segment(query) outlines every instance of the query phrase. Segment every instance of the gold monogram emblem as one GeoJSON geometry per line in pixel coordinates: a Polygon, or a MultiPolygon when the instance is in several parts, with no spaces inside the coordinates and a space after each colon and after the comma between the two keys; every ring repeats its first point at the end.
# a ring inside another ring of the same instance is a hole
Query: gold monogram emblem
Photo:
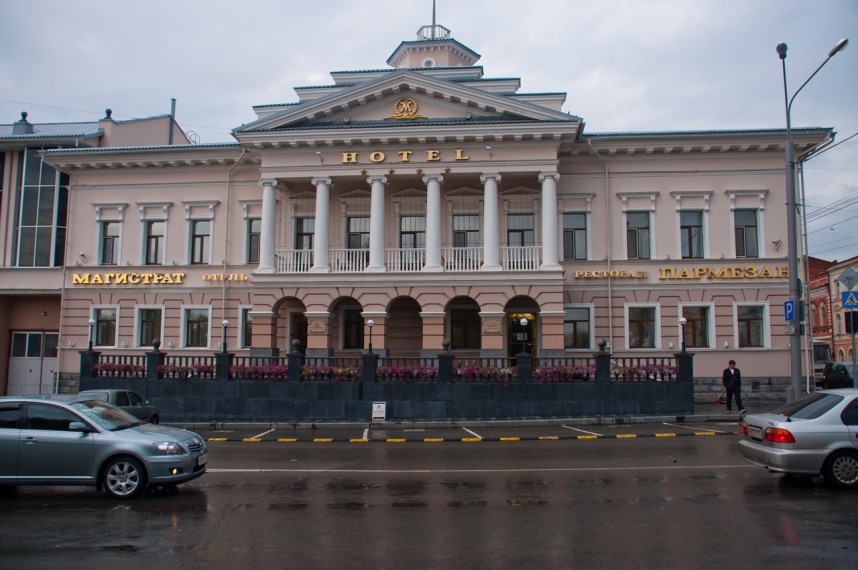
{"type": "Polygon", "coordinates": [[[418,114],[419,107],[417,102],[412,98],[400,98],[394,103],[393,108],[394,114],[387,119],[406,120],[424,118],[424,116],[418,114]]]}

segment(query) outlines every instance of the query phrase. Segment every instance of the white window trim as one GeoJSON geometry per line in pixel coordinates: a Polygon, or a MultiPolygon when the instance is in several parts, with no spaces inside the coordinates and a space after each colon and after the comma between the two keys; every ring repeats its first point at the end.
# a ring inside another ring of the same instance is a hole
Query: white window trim
{"type": "Polygon", "coordinates": [[[733,302],[733,346],[738,350],[746,350],[750,351],[767,349],[771,348],[771,335],[769,315],[770,313],[769,304],[766,302],[733,302]],[[763,307],[762,321],[763,347],[742,347],[739,345],[738,324],[738,308],[741,306],[758,306],[763,307]]]}
{"type": "Polygon", "coordinates": [[[164,344],[164,336],[165,318],[166,310],[164,305],[135,305],[134,322],[134,345],[138,348],[150,348],[149,345],[141,345],[140,325],[141,323],[140,314],[141,310],[150,309],[157,309],[161,311],[161,316],[160,335],[158,339],[162,347],[164,344]]]}
{"type": "Polygon", "coordinates": [[[97,265],[102,266],[101,262],[103,245],[103,222],[119,223],[119,234],[115,253],[117,266],[121,264],[122,256],[122,250],[124,231],[124,214],[128,204],[126,203],[94,203],[95,217],[97,228],[95,239],[95,245],[92,251],[95,251],[96,259],[92,261],[97,265]]]}
{"type": "Polygon", "coordinates": [[[657,303],[624,303],[624,337],[626,349],[636,351],[653,351],[661,349],[661,316],[660,305],[657,303]],[[629,309],[639,307],[654,308],[655,312],[654,321],[655,321],[654,340],[654,346],[651,348],[630,348],[629,309]]]}
{"type": "Polygon", "coordinates": [[[576,308],[587,308],[589,312],[589,325],[590,333],[589,346],[586,348],[566,348],[564,339],[564,350],[568,352],[578,353],[579,352],[591,352],[595,350],[595,305],[591,303],[572,303],[564,305],[564,312],[563,319],[565,328],[565,309],[576,308]]]}
{"type": "Polygon", "coordinates": [[[675,200],[676,212],[676,230],[675,228],[676,259],[683,259],[682,254],[681,225],[681,213],[684,211],[702,211],[703,253],[702,259],[708,259],[711,257],[710,234],[710,200],[713,192],[708,191],[683,191],[681,192],[670,192],[675,200]]]}
{"type": "Polygon", "coordinates": [[[119,346],[118,341],[120,329],[120,305],[106,305],[92,305],[90,309],[90,318],[96,322],[91,333],[92,334],[93,344],[93,348],[116,348],[119,346]],[[97,327],[96,311],[102,309],[111,309],[115,310],[115,329],[113,343],[112,345],[97,345],[97,336],[95,328],[97,327]]]}
{"type": "MultiPolygon", "coordinates": [[[[679,304],[679,315],[682,316],[685,307],[704,307],[708,309],[708,315],[707,324],[709,343],[709,347],[687,347],[691,350],[699,351],[712,350],[717,346],[717,340],[715,335],[716,329],[714,320],[715,311],[715,307],[714,303],[701,303],[687,302],[679,304]]],[[[678,335],[678,342],[677,346],[681,347],[682,343],[682,328],[679,326],[678,335]]]]}
{"type": "Polygon", "coordinates": [[[139,219],[141,226],[139,234],[141,237],[139,249],[139,263],[142,267],[146,265],[146,247],[148,239],[148,232],[143,230],[147,222],[160,221],[164,221],[164,231],[163,246],[159,254],[158,265],[166,265],[166,258],[167,246],[169,238],[169,210],[173,204],[172,202],[160,202],[142,203],[138,202],[137,204],[139,211],[139,219]]]}
{"type": "Polygon", "coordinates": [[[660,193],[656,191],[652,192],[621,192],[616,195],[621,199],[622,223],[622,230],[621,239],[624,259],[629,260],[628,246],[626,233],[627,225],[627,214],[630,212],[649,212],[648,222],[650,247],[650,256],[647,260],[654,260],[658,258],[656,246],[657,242],[656,238],[655,223],[656,201],[660,193]]]}
{"type": "Polygon", "coordinates": [[[184,207],[187,231],[187,235],[185,257],[187,265],[191,265],[193,250],[193,226],[195,221],[210,221],[209,236],[209,247],[204,263],[197,265],[211,265],[213,256],[214,245],[214,236],[216,235],[215,220],[215,209],[219,202],[218,200],[210,200],[206,201],[182,201],[184,207]]]}
{"type": "Polygon", "coordinates": [[[211,305],[182,305],[181,312],[180,348],[190,350],[203,350],[210,349],[212,340],[212,309],[211,305]],[[187,322],[188,310],[203,309],[207,310],[208,320],[207,345],[202,347],[191,347],[186,345],[187,322]]]}
{"type": "Polygon", "coordinates": [[[560,228],[558,250],[560,254],[561,261],[571,262],[582,261],[588,261],[592,260],[592,243],[591,224],[592,216],[589,207],[585,210],[571,209],[564,209],[559,215],[559,222],[558,227],[560,228]],[[586,260],[572,259],[565,258],[564,243],[564,239],[565,227],[563,222],[564,214],[585,214],[586,260]]]}
{"type": "Polygon", "coordinates": [[[768,244],[765,235],[764,215],[766,198],[768,193],[768,190],[728,190],[727,194],[729,198],[730,220],[730,257],[736,259],[756,259],[768,257],[767,248],[768,244]],[[736,253],[735,232],[735,215],[734,213],[736,209],[749,209],[757,210],[758,258],[739,258],[736,253]]]}

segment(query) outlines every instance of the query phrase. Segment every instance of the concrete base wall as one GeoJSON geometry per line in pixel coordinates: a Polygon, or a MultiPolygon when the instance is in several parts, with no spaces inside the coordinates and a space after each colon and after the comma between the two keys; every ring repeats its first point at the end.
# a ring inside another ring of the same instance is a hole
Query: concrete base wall
{"type": "Polygon", "coordinates": [[[163,422],[250,421],[331,421],[336,420],[371,421],[372,402],[386,402],[387,420],[524,418],[531,417],[560,417],[692,414],[694,404],[694,386],[690,383],[662,382],[515,384],[508,385],[481,383],[340,383],[316,382],[111,379],[95,378],[81,380],[80,390],[112,387],[133,389],[159,409],[163,422]]]}

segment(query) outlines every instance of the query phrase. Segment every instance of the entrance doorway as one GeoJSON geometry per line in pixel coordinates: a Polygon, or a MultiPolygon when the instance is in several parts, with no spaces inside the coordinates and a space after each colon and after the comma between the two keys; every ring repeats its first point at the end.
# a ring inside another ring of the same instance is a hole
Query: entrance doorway
{"type": "Polygon", "coordinates": [[[523,351],[535,357],[536,355],[536,347],[535,343],[536,337],[536,324],[537,314],[530,312],[513,312],[507,314],[506,318],[507,328],[507,353],[509,357],[514,357],[523,351]],[[527,321],[526,325],[522,325],[522,319],[527,321]]]}
{"type": "Polygon", "coordinates": [[[25,331],[13,331],[7,390],[7,395],[49,394],[54,392],[58,363],[58,344],[59,332],[25,331]]]}
{"type": "Polygon", "coordinates": [[[300,353],[306,354],[308,330],[308,321],[304,313],[300,312],[290,312],[289,333],[289,342],[287,348],[287,352],[291,352],[293,350],[292,341],[296,339],[300,341],[300,353]]]}

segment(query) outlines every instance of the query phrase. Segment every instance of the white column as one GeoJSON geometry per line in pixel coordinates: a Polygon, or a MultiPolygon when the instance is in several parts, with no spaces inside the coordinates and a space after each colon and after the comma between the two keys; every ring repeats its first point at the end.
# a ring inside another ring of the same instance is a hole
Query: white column
{"type": "Polygon", "coordinates": [[[266,179],[259,182],[263,189],[262,213],[260,243],[260,251],[259,264],[256,270],[257,273],[275,273],[275,249],[276,233],[275,229],[276,207],[276,189],[278,182],[272,179],[266,179]]]}
{"type": "Polygon", "coordinates": [[[366,269],[367,272],[386,272],[385,259],[385,185],[388,179],[382,175],[374,175],[367,178],[367,183],[371,185],[370,239],[370,248],[369,263],[366,269]]]}
{"type": "Polygon", "coordinates": [[[499,217],[498,194],[498,184],[501,179],[501,175],[497,173],[489,173],[481,176],[480,180],[484,185],[483,238],[484,261],[480,271],[501,271],[500,258],[499,217]]]}
{"type": "Polygon", "coordinates": [[[427,186],[426,236],[426,247],[425,264],[422,270],[428,272],[438,272],[443,271],[441,256],[441,194],[440,189],[443,182],[443,175],[428,175],[421,178],[427,186]]]}
{"type": "Polygon", "coordinates": [[[541,208],[542,236],[542,263],[539,270],[560,270],[558,251],[559,236],[558,231],[557,190],[557,182],[560,173],[554,172],[544,172],[539,174],[538,179],[542,186],[542,204],[541,208]]]}
{"type": "Polygon", "coordinates": [[[328,264],[329,252],[329,193],[332,182],[330,178],[313,178],[311,181],[316,188],[316,194],[314,228],[314,242],[313,265],[309,271],[316,273],[326,273],[331,270],[328,264]]]}

